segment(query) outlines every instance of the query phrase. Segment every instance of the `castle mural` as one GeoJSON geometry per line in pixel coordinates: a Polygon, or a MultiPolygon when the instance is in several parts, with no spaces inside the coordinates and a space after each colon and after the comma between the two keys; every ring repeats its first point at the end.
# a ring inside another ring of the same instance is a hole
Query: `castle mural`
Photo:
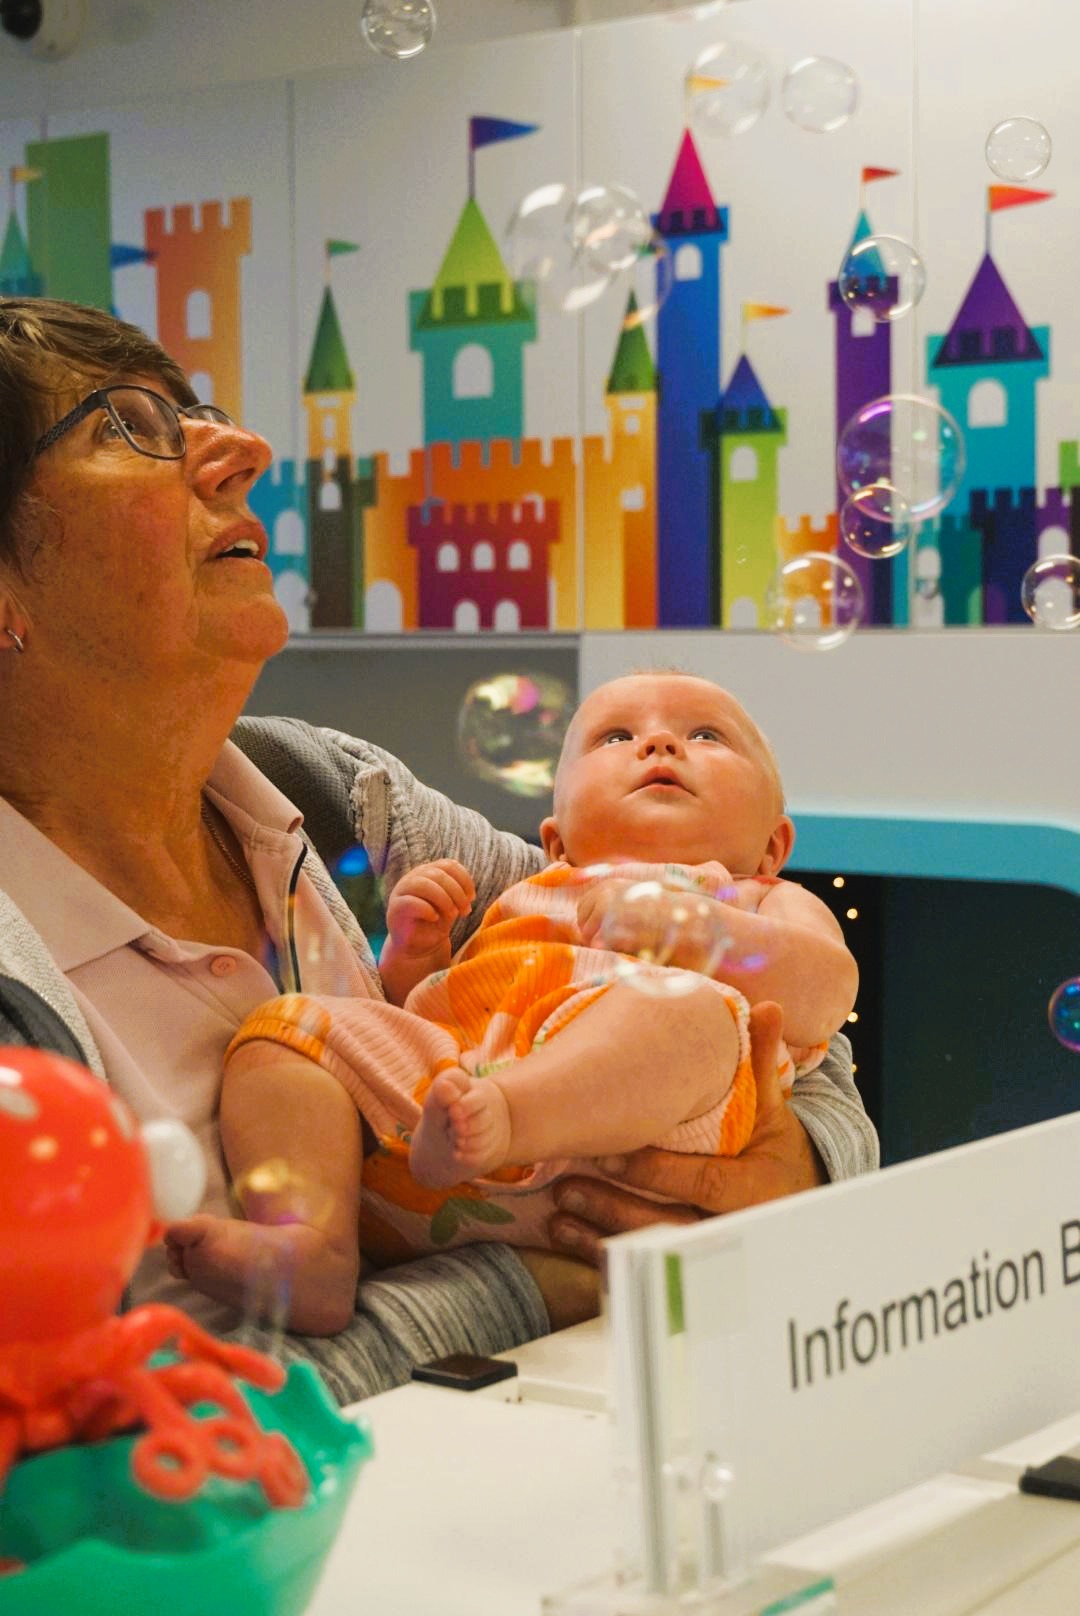
{"type": "MultiPolygon", "coordinates": [[[[894,560],[871,562],[840,545],[837,509],[783,510],[784,457],[797,452],[805,422],[785,403],[785,365],[749,352],[753,322],[789,312],[771,304],[739,303],[743,349],[727,359],[723,345],[740,214],[712,186],[693,131],[681,130],[652,220],[671,257],[671,293],[648,322],[623,285],[624,320],[605,361],[603,430],[582,431],[569,384],[565,433],[536,434],[529,420],[527,367],[552,315],[531,282],[513,278],[476,190],[475,149],[536,132],[537,124],[471,117],[469,188],[455,223],[440,191],[429,206],[447,216],[447,242],[428,284],[396,293],[403,320],[400,363],[419,367],[419,440],[404,454],[358,436],[358,404],[392,383],[374,373],[362,339],[345,342],[335,265],[358,244],[328,238],[315,325],[297,334],[302,355],[293,404],[300,429],[296,455],[282,455],[252,492],[252,507],[269,532],[275,585],[295,629],[488,632],[675,627],[755,629],[777,563],[812,549],[841,550],[863,585],[867,624],[883,627],[1024,623],[1019,580],[1038,555],[1080,552],[1080,456],[1075,440],[1058,445],[1058,484],[1040,490],[1037,470],[1040,388],[1051,378],[1050,326],[1029,325],[988,246],[947,330],[924,338],[925,391],[957,417],[967,444],[967,472],[954,501],[894,560]]],[[[8,214],[0,250],[0,293],[67,297],[123,311],[125,266],[148,265],[154,281],[157,335],[191,375],[199,395],[245,420],[244,344],[274,341],[245,307],[245,268],[259,224],[252,197],[186,198],[143,209],[143,241],[129,245],[112,240],[110,134],[99,132],[28,141],[12,158],[8,214]]],[[[859,407],[893,390],[900,323],[874,317],[896,303],[898,287],[875,252],[863,253],[861,297],[842,296],[836,278],[807,287],[798,318],[832,322],[831,374],[821,378],[834,440],[859,407]]],[[[899,177],[897,169],[862,166],[853,234],[836,242],[835,264],[873,234],[865,186],[899,177]]],[[[1049,197],[1021,187],[990,187],[990,212],[1049,197]]],[[[754,265],[759,292],[769,295],[768,265],[754,265]]],[[[327,231],[348,226],[345,218],[324,216],[327,231]]]]}

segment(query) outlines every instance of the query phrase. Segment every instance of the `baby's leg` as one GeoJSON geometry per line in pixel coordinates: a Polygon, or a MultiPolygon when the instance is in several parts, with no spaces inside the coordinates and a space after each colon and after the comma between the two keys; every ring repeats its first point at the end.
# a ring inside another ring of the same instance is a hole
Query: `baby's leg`
{"type": "Polygon", "coordinates": [[[420,1182],[439,1187],[490,1173],[498,1168],[566,1156],[592,1156],[629,1151],[658,1140],[680,1123],[712,1108],[727,1094],[740,1059],[740,1035],[730,1008],[715,986],[704,982],[698,991],[671,1000],[646,996],[624,982],[615,985],[559,1031],[558,1036],[506,1070],[475,1079],[460,1071],[443,1074],[432,1083],[410,1150],[410,1169],[420,1182]]]}
{"type": "Polygon", "coordinates": [[[258,1039],[240,1046],[227,1061],[221,1104],[222,1141],[231,1176],[240,1187],[247,1221],[201,1215],[170,1226],[165,1236],[171,1270],[204,1292],[242,1308],[260,1277],[277,1273],[286,1287],[288,1327],[309,1334],[332,1334],[346,1327],[353,1314],[360,1264],[357,1230],[361,1172],[361,1123],[356,1108],[340,1083],[313,1061],[271,1041],[258,1039]],[[293,1193],[260,1192],[257,1168],[271,1162],[284,1162],[293,1193]]]}

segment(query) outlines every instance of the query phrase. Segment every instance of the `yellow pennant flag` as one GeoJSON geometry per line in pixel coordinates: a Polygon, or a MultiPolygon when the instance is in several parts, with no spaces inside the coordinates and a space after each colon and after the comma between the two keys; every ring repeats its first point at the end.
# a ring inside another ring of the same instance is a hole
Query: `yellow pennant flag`
{"type": "Polygon", "coordinates": [[[688,76],[687,87],[691,95],[729,87],[731,80],[726,78],[713,76],[705,74],[696,73],[688,76]]]}
{"type": "Polygon", "coordinates": [[[29,182],[43,178],[43,171],[24,166],[13,166],[8,173],[12,183],[29,182]]]}
{"type": "Polygon", "coordinates": [[[789,314],[791,309],[785,307],[754,303],[742,303],[742,317],[744,321],[773,318],[789,314]]]}

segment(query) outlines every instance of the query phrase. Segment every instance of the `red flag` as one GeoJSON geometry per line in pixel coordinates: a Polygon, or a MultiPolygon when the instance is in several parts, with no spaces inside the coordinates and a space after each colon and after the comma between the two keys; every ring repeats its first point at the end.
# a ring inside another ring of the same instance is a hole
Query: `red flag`
{"type": "Polygon", "coordinates": [[[1042,201],[1053,197],[1055,193],[1005,185],[989,185],[988,190],[988,211],[993,212],[1015,206],[1042,201]]]}
{"type": "Polygon", "coordinates": [[[863,168],[861,177],[863,184],[873,181],[898,176],[900,171],[888,168],[868,166],[863,168]]]}

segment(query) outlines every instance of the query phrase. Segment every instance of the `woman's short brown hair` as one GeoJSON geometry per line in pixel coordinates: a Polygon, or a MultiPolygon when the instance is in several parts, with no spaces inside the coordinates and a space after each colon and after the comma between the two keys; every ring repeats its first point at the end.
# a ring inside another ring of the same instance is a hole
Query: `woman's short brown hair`
{"type": "Polygon", "coordinates": [[[23,534],[24,495],[31,476],[33,450],[37,441],[62,412],[61,406],[82,392],[126,376],[158,377],[179,404],[197,402],[186,376],[160,345],[137,327],[96,308],[45,298],[0,298],[0,566],[7,564],[18,574],[24,571],[30,548],[23,534]]]}

